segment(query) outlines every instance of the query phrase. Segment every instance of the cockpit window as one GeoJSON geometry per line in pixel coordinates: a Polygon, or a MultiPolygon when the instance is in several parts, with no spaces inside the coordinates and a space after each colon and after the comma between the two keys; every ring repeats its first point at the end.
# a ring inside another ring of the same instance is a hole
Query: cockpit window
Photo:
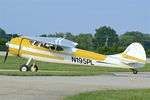
{"type": "Polygon", "coordinates": [[[50,48],[48,49],[55,50],[55,45],[50,44],[50,48]]]}
{"type": "Polygon", "coordinates": [[[59,46],[57,46],[56,49],[58,51],[63,51],[63,48],[59,46]]]}
{"type": "Polygon", "coordinates": [[[32,40],[30,40],[30,44],[32,45],[39,46],[40,44],[40,42],[32,40]]]}
{"type": "Polygon", "coordinates": [[[40,46],[40,42],[36,41],[36,43],[35,41],[33,45],[38,46],[40,46]]]}
{"type": "Polygon", "coordinates": [[[50,45],[46,43],[44,43],[43,47],[49,49],[50,45]]]}
{"type": "Polygon", "coordinates": [[[50,45],[46,43],[41,43],[40,46],[41,47],[48,49],[50,48],[50,45]]]}
{"type": "Polygon", "coordinates": [[[30,44],[38,47],[42,47],[50,50],[63,51],[63,48],[61,46],[57,46],[52,44],[37,42],[39,41],[30,40],[30,44]]]}
{"type": "Polygon", "coordinates": [[[30,44],[31,44],[35,41],[32,40],[30,40],[30,44]]]}

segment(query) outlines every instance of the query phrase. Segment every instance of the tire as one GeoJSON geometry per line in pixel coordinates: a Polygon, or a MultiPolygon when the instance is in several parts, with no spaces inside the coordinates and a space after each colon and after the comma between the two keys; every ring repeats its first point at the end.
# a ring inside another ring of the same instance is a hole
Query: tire
{"type": "Polygon", "coordinates": [[[139,72],[137,70],[133,69],[132,68],[133,74],[137,74],[139,72]]]}
{"type": "Polygon", "coordinates": [[[35,64],[33,67],[33,63],[31,66],[30,64],[29,71],[33,72],[37,72],[38,70],[38,68],[35,64]]]}
{"type": "Polygon", "coordinates": [[[137,70],[133,70],[133,74],[137,74],[139,72],[137,70]]]}
{"type": "Polygon", "coordinates": [[[26,65],[21,65],[20,67],[20,71],[23,72],[27,72],[28,70],[28,66],[26,65]]]}

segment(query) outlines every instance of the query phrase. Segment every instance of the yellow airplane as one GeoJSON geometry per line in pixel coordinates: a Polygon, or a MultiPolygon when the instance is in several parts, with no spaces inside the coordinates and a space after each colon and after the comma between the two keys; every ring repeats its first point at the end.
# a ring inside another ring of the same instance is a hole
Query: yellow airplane
{"type": "Polygon", "coordinates": [[[8,50],[5,57],[4,62],[6,61],[8,54],[8,52],[13,55],[19,57],[28,59],[27,63],[23,65],[21,65],[20,70],[20,71],[24,72],[29,71],[33,72],[38,71],[38,68],[36,64],[35,65],[36,61],[49,62],[59,63],[70,64],[85,65],[98,66],[109,67],[124,68],[131,69],[135,75],[139,71],[135,70],[138,68],[142,68],[146,62],[146,56],[145,51],[142,45],[138,43],[133,43],[127,47],[127,48],[123,53],[112,55],[107,55],[99,54],[92,52],[79,49],[78,49],[74,47],[78,44],[72,41],[62,38],[35,37],[19,36],[21,37],[17,37],[10,40],[12,41],[6,43],[7,47],[8,45],[8,50]],[[30,64],[32,60],[32,62],[34,63],[30,64]]]}

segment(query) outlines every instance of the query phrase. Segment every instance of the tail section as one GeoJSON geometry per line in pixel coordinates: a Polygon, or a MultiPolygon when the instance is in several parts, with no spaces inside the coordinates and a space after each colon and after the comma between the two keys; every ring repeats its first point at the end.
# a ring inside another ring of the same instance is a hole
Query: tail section
{"type": "Polygon", "coordinates": [[[121,57],[126,60],[128,61],[123,62],[129,65],[130,66],[134,67],[135,68],[139,68],[144,67],[144,65],[146,61],[146,55],[145,51],[143,47],[140,43],[133,43],[129,45],[126,50],[122,53],[121,52],[121,57]]]}

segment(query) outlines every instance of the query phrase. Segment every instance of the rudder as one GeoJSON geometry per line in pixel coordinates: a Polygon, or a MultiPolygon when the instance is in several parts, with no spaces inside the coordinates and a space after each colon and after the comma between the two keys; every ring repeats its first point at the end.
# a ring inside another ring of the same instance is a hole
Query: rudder
{"type": "Polygon", "coordinates": [[[131,61],[132,61],[134,62],[130,64],[133,64],[131,65],[138,68],[143,67],[146,61],[146,55],[145,51],[143,47],[140,43],[134,43],[130,44],[127,48],[121,55],[122,57],[131,61]]]}

